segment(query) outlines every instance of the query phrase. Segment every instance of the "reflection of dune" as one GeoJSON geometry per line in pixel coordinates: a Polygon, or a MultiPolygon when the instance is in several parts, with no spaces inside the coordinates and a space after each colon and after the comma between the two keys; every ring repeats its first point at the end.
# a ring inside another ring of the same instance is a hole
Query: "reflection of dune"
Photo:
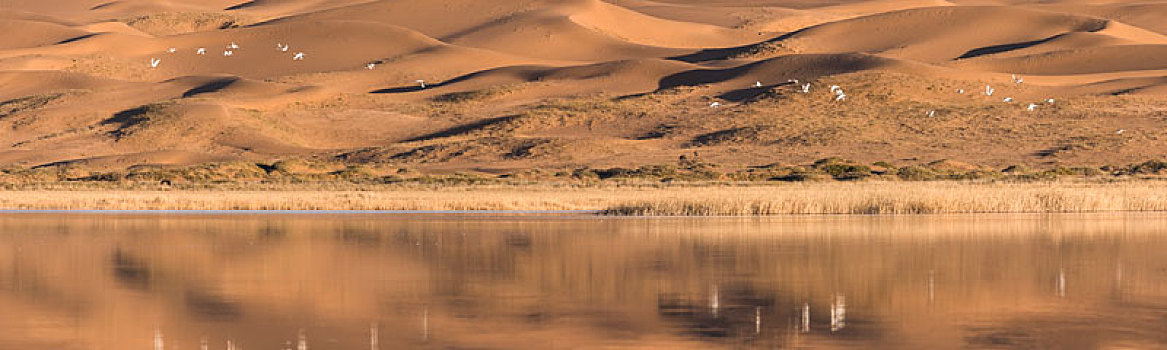
{"type": "Polygon", "coordinates": [[[0,327],[0,347],[37,346],[58,342],[106,348],[148,348],[156,328],[170,347],[193,348],[203,339],[222,345],[228,340],[253,348],[282,346],[297,341],[348,349],[368,348],[371,324],[382,348],[427,346],[498,348],[539,347],[550,344],[598,347],[626,344],[675,348],[731,348],[744,342],[763,347],[784,346],[874,348],[979,346],[1000,339],[1056,348],[1071,339],[1094,342],[1163,342],[1158,321],[1165,287],[1156,272],[1164,266],[1156,233],[1165,228],[1162,216],[1096,215],[965,217],[808,217],[637,221],[561,219],[409,219],[362,216],[68,216],[28,215],[0,217],[0,249],[17,253],[0,256],[0,327]],[[1083,325],[1074,320],[1101,320],[1088,332],[1071,333],[1083,325]]]}

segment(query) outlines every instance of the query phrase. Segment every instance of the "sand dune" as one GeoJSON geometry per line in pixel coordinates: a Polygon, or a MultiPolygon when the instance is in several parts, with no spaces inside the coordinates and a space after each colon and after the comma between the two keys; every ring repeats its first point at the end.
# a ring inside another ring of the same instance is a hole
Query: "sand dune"
{"type": "Polygon", "coordinates": [[[1098,163],[1167,156],[1167,121],[1160,116],[1167,105],[1167,1],[1075,0],[1037,1],[951,0],[391,0],[1,0],[0,9],[0,63],[0,131],[0,162],[8,165],[113,168],[241,160],[262,162],[299,157],[381,162],[437,171],[544,167],[562,169],[596,165],[629,166],[667,162],[695,151],[729,167],[808,161],[816,157],[839,156],[868,161],[924,162],[943,158],[984,165],[1098,163]],[[829,85],[841,85],[849,99],[837,101],[829,85]]]}

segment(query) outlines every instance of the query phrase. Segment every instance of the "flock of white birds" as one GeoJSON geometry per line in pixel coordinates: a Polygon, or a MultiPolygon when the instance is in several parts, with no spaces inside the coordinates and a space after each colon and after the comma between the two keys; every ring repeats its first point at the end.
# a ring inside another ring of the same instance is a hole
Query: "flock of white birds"
{"type": "MultiPolygon", "coordinates": [[[[835,95],[834,102],[844,102],[848,97],[839,85],[831,85],[828,90],[835,95]]],[[[221,54],[226,57],[231,57],[240,47],[236,42],[230,42],[221,54]]],[[[798,79],[791,79],[786,82],[798,86],[801,93],[810,93],[811,83],[807,83],[800,85],[798,79]]],[[[307,55],[303,52],[295,52],[292,56],[292,61],[303,61],[307,55]]],[[[286,52],[290,51],[290,45],[283,43],[276,43],[277,51],[286,52]]],[[[1010,80],[1016,85],[1022,84],[1025,79],[1021,76],[1013,74],[1010,80]]],[[[984,92],[985,96],[993,96],[996,91],[992,86],[986,84],[984,92]]],[[[157,68],[163,60],[159,58],[151,58],[149,64],[151,68],[157,68]]],[[[1040,105],[1036,103],[1029,103],[1026,109],[1029,113],[1035,111],[1040,105]]],[[[206,55],[206,48],[200,47],[195,50],[195,55],[206,55]]],[[[364,69],[371,70],[376,69],[376,62],[372,62],[365,65],[364,69]]],[[[425,80],[415,80],[422,90],[427,87],[425,80]]],[[[1004,97],[1003,103],[1014,103],[1013,97],[1004,97]]],[[[757,81],[752,88],[764,88],[763,82],[757,81]]],[[[722,106],[721,102],[712,102],[709,107],[714,108],[722,106]]],[[[177,52],[177,48],[169,48],[165,51],[171,55],[177,52]]],[[[929,110],[926,115],[933,118],[936,114],[936,110],[929,110]]],[[[1054,104],[1055,99],[1049,98],[1044,102],[1050,105],[1054,104]]],[[[965,89],[958,89],[957,94],[965,94],[965,89]]],[[[1121,134],[1126,130],[1120,130],[1115,134],[1121,134]]]]}
{"type": "MultiPolygon", "coordinates": [[[[225,57],[233,57],[236,51],[241,48],[236,42],[228,43],[221,55],[225,57]]],[[[307,55],[303,52],[294,52],[291,58],[294,61],[303,61],[307,55]]],[[[281,52],[288,52],[290,49],[290,45],[285,43],[276,43],[276,49],[281,52]]],[[[162,62],[162,58],[151,58],[149,64],[150,68],[158,68],[162,62]]],[[[204,47],[200,47],[195,50],[195,55],[205,55],[208,50],[204,47]]],[[[377,62],[370,62],[363,67],[367,70],[373,70],[377,67],[377,62]]],[[[179,49],[171,47],[166,50],[167,54],[176,54],[179,49]]],[[[416,80],[421,89],[425,89],[426,85],[425,80],[416,80]]]]}
{"type": "MultiPolygon", "coordinates": [[[[227,57],[233,57],[236,51],[242,48],[237,43],[233,42],[227,44],[222,52],[222,56],[227,57]]],[[[291,60],[296,61],[301,61],[305,59],[306,55],[304,52],[296,52],[292,54],[291,60]]],[[[281,52],[288,52],[290,49],[290,45],[283,43],[276,43],[276,49],[281,52]]],[[[151,58],[149,64],[151,68],[158,68],[162,62],[162,58],[151,58]]],[[[200,47],[195,49],[195,55],[206,55],[208,51],[205,47],[200,47]]],[[[166,50],[166,53],[170,54],[174,54],[178,52],[177,48],[171,47],[166,50]]],[[[371,63],[366,66],[367,69],[373,69],[375,64],[371,63]]]]}

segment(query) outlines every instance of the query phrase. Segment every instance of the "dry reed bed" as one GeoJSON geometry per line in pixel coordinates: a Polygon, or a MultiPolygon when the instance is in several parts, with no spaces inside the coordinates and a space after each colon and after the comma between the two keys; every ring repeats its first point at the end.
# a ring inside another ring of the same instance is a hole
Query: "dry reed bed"
{"type": "Polygon", "coordinates": [[[816,183],[737,186],[718,185],[698,186],[606,186],[580,187],[541,185],[504,186],[460,186],[428,189],[391,187],[366,191],[309,191],[287,190],[256,191],[236,190],[21,190],[0,192],[0,209],[204,210],[599,210],[609,215],[656,216],[739,216],[805,214],[900,214],[1167,211],[1167,183],[1146,181],[1113,183],[1072,183],[867,182],[853,183],[816,183]]]}

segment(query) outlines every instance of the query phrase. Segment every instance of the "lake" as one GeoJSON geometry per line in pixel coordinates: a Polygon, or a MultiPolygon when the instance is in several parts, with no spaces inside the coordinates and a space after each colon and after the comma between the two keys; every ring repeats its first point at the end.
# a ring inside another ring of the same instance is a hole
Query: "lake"
{"type": "Polygon", "coordinates": [[[813,216],[766,218],[632,218],[354,214],[350,215],[276,214],[243,215],[0,213],[0,349],[305,349],[754,348],[948,349],[952,348],[1031,349],[1167,348],[1167,214],[921,216],[813,216]]]}

